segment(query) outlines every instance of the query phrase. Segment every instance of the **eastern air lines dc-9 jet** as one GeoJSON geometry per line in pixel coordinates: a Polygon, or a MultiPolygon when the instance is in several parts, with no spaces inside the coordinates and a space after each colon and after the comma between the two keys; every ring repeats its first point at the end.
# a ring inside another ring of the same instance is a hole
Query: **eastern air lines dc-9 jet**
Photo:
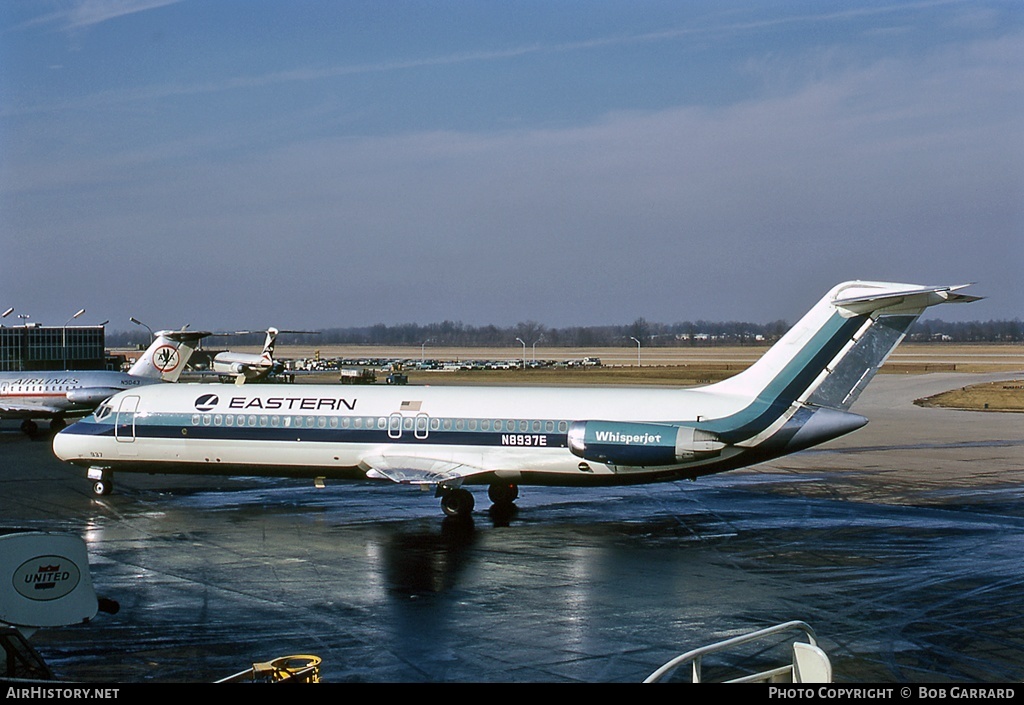
{"type": "Polygon", "coordinates": [[[474,507],[473,495],[465,486],[488,485],[490,501],[507,507],[518,497],[519,485],[604,486],[690,479],[754,464],[811,447],[861,428],[868,420],[848,410],[918,316],[932,304],[978,300],[957,292],[965,286],[925,286],[855,280],[836,286],[752,366],[725,381],[697,388],[364,387],[355,390],[337,385],[260,386],[162,385],[129,390],[107,399],[93,414],[56,434],[52,447],[59,458],[86,468],[96,494],[110,492],[113,472],[129,472],[298,477],[317,480],[374,479],[434,488],[447,516],[467,516],[474,507]]]}

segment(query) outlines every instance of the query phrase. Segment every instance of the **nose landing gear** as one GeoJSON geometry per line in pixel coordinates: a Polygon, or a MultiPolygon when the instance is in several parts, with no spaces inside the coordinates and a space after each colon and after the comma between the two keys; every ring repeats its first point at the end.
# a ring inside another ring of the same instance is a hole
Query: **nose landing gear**
{"type": "Polygon", "coordinates": [[[106,468],[93,466],[88,469],[87,477],[93,481],[92,489],[94,496],[105,496],[110,495],[113,489],[113,481],[112,472],[106,468]]]}

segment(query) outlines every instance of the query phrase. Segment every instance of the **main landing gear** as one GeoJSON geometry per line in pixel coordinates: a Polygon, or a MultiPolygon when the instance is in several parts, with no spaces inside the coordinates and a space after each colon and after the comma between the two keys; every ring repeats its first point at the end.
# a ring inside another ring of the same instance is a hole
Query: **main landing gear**
{"type": "MultiPolygon", "coordinates": [[[[441,507],[446,516],[458,518],[469,518],[475,506],[475,500],[473,495],[470,491],[460,487],[456,488],[438,486],[438,494],[441,499],[441,507]]],[[[511,483],[493,483],[488,490],[488,497],[497,509],[506,509],[510,508],[519,495],[518,485],[511,483]]]]}
{"type": "Polygon", "coordinates": [[[441,507],[446,516],[458,518],[468,518],[472,512],[475,505],[475,500],[473,495],[470,491],[460,488],[453,488],[441,492],[441,507]]]}
{"type": "Polygon", "coordinates": [[[519,496],[519,486],[513,483],[505,482],[507,483],[495,483],[490,485],[488,491],[488,496],[492,503],[500,508],[509,508],[519,496]]]}
{"type": "MultiPolygon", "coordinates": [[[[39,425],[32,419],[24,419],[20,425],[21,432],[30,437],[35,437],[39,431],[39,425]]],[[[51,418],[48,426],[49,430],[55,433],[61,430],[67,426],[67,422],[62,415],[58,415],[51,418]]]]}
{"type": "MultiPolygon", "coordinates": [[[[24,419],[20,425],[21,432],[30,437],[35,437],[39,431],[39,426],[33,419],[24,419]]],[[[51,418],[48,426],[50,431],[55,433],[66,427],[67,423],[63,416],[58,415],[51,418]]]]}

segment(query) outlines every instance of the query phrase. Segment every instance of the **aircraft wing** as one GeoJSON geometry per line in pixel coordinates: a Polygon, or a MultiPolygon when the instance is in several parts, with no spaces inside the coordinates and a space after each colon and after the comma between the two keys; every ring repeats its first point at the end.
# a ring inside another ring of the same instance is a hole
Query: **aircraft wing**
{"type": "Polygon", "coordinates": [[[49,413],[56,414],[62,413],[67,411],[67,409],[50,404],[25,404],[16,402],[4,401],[0,403],[0,412],[7,413],[36,413],[45,414],[49,413]]]}
{"type": "Polygon", "coordinates": [[[399,484],[430,485],[443,484],[458,487],[467,476],[488,472],[485,468],[478,467],[455,461],[412,456],[392,455],[379,455],[364,457],[359,465],[370,479],[387,479],[399,484]]]}

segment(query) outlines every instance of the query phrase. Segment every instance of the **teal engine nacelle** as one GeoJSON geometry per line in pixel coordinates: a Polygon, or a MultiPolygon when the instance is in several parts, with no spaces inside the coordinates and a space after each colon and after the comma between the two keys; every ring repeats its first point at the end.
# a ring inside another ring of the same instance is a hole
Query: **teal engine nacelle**
{"type": "Polygon", "coordinates": [[[674,465],[712,457],[719,455],[726,444],[720,441],[716,434],[695,427],[671,424],[639,423],[604,421],[576,421],[571,424],[568,433],[568,445],[572,453],[582,458],[611,465],[645,467],[674,465]]]}

